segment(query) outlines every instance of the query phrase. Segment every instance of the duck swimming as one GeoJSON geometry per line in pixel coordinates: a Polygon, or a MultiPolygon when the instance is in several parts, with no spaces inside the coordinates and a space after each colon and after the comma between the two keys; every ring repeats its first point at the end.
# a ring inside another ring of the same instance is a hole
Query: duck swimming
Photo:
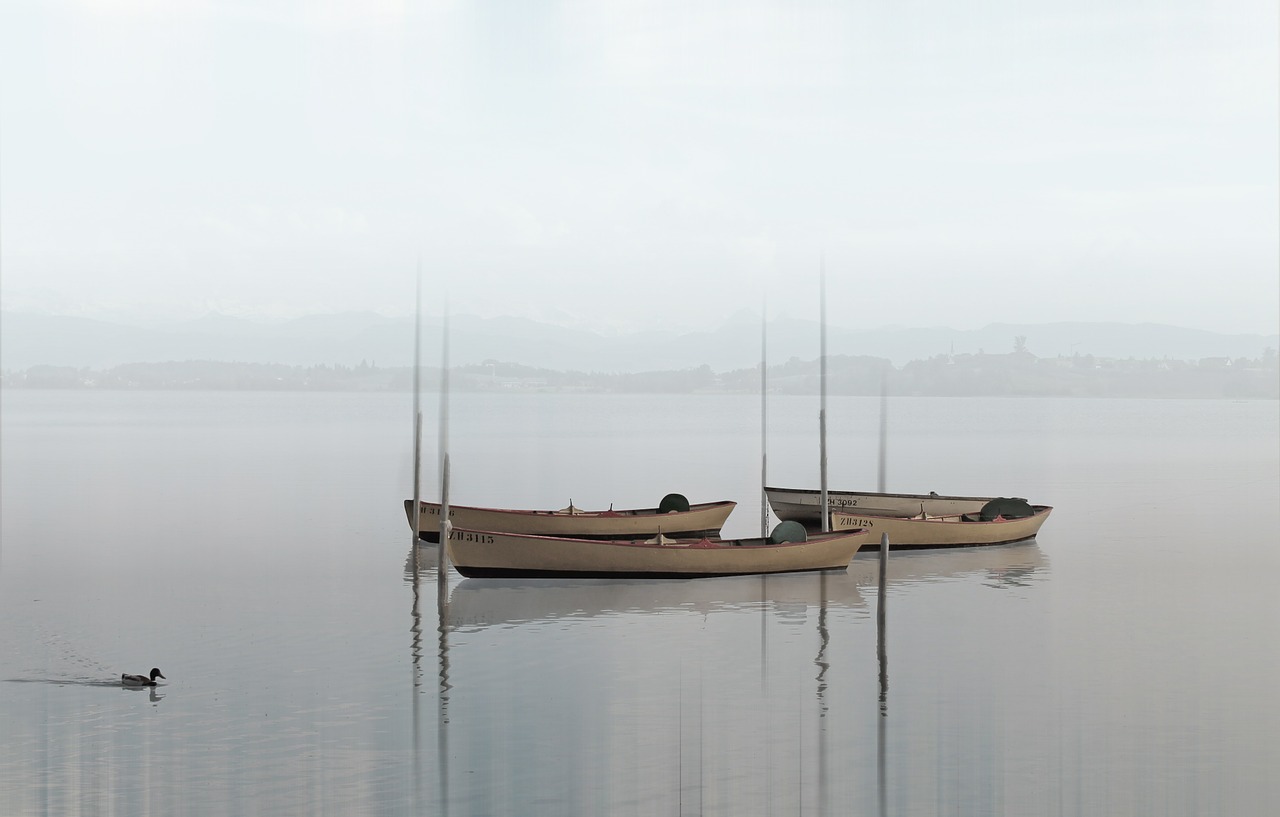
{"type": "Polygon", "coordinates": [[[153,668],[148,675],[122,674],[121,679],[122,684],[128,686],[157,686],[155,678],[167,679],[158,668],[153,668]]]}

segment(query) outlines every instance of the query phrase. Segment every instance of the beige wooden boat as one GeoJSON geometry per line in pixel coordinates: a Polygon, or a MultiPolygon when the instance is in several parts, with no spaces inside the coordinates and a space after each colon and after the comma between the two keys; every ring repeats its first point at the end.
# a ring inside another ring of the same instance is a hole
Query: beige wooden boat
{"type": "Polygon", "coordinates": [[[704,538],[671,538],[661,534],[650,539],[608,540],[555,537],[457,529],[451,530],[446,548],[451,563],[463,577],[614,577],[687,578],[845,569],[866,539],[864,530],[853,530],[809,536],[802,541],[773,542],[772,538],[727,540],[704,538]]]}
{"type": "Polygon", "coordinates": [[[888,533],[891,549],[967,547],[1013,543],[1035,537],[1053,509],[1049,506],[1028,506],[1031,510],[1030,515],[1018,517],[997,516],[991,519],[984,519],[981,513],[906,518],[852,513],[841,511],[831,513],[831,529],[836,532],[863,529],[867,550],[879,550],[882,535],[888,533]]]}
{"type": "MultiPolygon", "coordinates": [[[[476,507],[449,504],[449,520],[455,528],[511,533],[603,539],[647,538],[660,533],[696,537],[717,535],[736,504],[733,500],[691,505],[679,495],[670,495],[656,508],[620,510],[586,511],[570,505],[562,510],[517,510],[476,507]]],[[[434,542],[439,542],[440,503],[420,502],[419,537],[434,542]]],[[[405,510],[411,527],[413,523],[413,501],[405,500],[405,510]]]]}
{"type": "MultiPolygon", "coordinates": [[[[824,583],[815,582],[811,573],[775,574],[762,584],[759,576],[740,576],[701,580],[590,578],[468,578],[450,585],[448,608],[449,627],[463,630],[559,619],[587,619],[603,615],[684,612],[704,615],[741,609],[743,604],[764,604],[778,611],[828,606],[832,609],[861,609],[867,607],[866,591],[874,601],[879,569],[879,554],[864,547],[844,571],[823,573],[824,583]]],[[[887,579],[891,587],[979,576],[981,587],[1023,586],[1043,579],[1049,562],[1035,539],[1002,546],[906,551],[888,560],[887,579]]],[[[434,581],[436,560],[422,557],[422,575],[429,583],[434,581]]],[[[413,550],[406,555],[404,581],[413,585],[413,550]]]]}
{"type": "MultiPolygon", "coordinates": [[[[935,493],[917,494],[835,491],[828,490],[828,507],[833,513],[838,511],[886,516],[910,517],[920,515],[939,516],[980,512],[981,508],[995,497],[950,496],[935,493]]],[[[779,519],[796,521],[811,529],[821,529],[820,490],[765,487],[765,491],[772,510],[779,519]]]]}

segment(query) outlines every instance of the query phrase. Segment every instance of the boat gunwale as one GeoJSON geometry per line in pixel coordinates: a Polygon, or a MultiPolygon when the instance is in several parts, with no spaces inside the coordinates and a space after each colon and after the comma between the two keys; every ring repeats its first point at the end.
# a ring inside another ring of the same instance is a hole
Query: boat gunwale
{"type": "MultiPolygon", "coordinates": [[[[880,497],[906,499],[983,501],[987,501],[1000,497],[992,496],[980,496],[929,494],[900,493],[865,491],[827,490],[828,497],[837,496],[855,496],[880,497]]],[[[820,494],[820,489],[771,487],[767,486],[763,489],[767,494],[771,492],[788,495],[811,496],[817,500],[820,494]]]]}
{"type": "MultiPolygon", "coordinates": [[[[504,515],[533,517],[604,519],[648,517],[679,518],[688,515],[719,509],[728,506],[732,511],[736,506],[736,500],[722,500],[705,503],[690,504],[688,510],[675,510],[661,513],[658,508],[607,509],[602,511],[568,510],[513,509],[463,505],[450,503],[450,511],[479,511],[504,515]]],[[[420,506],[438,508],[442,503],[420,500],[420,506]]],[[[404,500],[408,509],[412,509],[412,498],[404,500]]]]}
{"type": "Polygon", "coordinates": [[[766,538],[754,537],[735,539],[725,539],[718,537],[666,537],[668,544],[650,541],[653,537],[646,539],[605,539],[479,530],[453,527],[449,536],[450,540],[456,539],[458,533],[557,542],[653,549],[667,551],[774,550],[791,547],[827,543],[840,538],[862,536],[868,531],[865,527],[825,533],[810,533],[804,541],[772,543],[766,538]]]}
{"type": "Polygon", "coordinates": [[[968,527],[978,525],[982,526],[1011,523],[1025,522],[1047,514],[1053,510],[1053,506],[1041,505],[1032,505],[1033,512],[1030,516],[1014,517],[1001,516],[990,520],[962,518],[971,514],[951,514],[921,517],[903,517],[880,513],[858,512],[841,509],[831,511],[832,521],[837,516],[883,520],[891,520],[895,522],[958,524],[968,527]]]}

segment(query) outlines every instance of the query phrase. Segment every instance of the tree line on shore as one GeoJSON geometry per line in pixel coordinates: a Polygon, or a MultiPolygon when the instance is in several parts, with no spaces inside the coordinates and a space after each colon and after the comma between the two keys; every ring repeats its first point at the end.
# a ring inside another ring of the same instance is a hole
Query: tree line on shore
{"type": "MultiPolygon", "coordinates": [[[[1162,359],[1105,359],[1087,355],[1036,357],[1018,342],[1009,354],[945,354],[895,367],[886,359],[867,356],[835,355],[827,360],[827,392],[836,395],[992,396],[1027,396],[1221,398],[1280,399],[1280,370],[1275,349],[1268,349],[1257,359],[1206,358],[1193,361],[1162,359]]],[[[100,370],[58,366],[38,366],[2,374],[4,388],[155,390],[408,391],[414,384],[412,367],[379,367],[375,364],[296,366],[238,362],[184,361],[127,364],[100,370]]],[[[717,373],[708,366],[632,373],[559,371],[494,360],[450,368],[450,388],[462,391],[563,391],[617,393],[759,393],[760,366],[717,373]]],[[[768,365],[765,385],[772,394],[816,394],[820,387],[821,367],[818,359],[794,359],[768,365]]],[[[439,367],[423,367],[421,381],[423,389],[437,390],[441,379],[439,367]]]]}

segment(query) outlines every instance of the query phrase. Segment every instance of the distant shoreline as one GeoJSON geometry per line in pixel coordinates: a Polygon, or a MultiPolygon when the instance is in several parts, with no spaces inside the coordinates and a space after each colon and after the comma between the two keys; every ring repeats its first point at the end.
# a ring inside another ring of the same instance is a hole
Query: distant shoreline
{"type": "MultiPolygon", "coordinates": [[[[1280,370],[1274,350],[1257,359],[1206,358],[1196,361],[1157,359],[1107,359],[1086,355],[1040,358],[1029,353],[941,355],[896,367],[884,358],[839,355],[828,358],[827,393],[838,396],[876,396],[883,390],[892,396],[997,396],[1280,399],[1280,370]]],[[[310,366],[208,361],[127,364],[103,369],[42,365],[0,374],[0,387],[8,389],[387,392],[411,391],[414,379],[412,367],[321,365],[310,366]]],[[[759,367],[716,372],[706,365],[690,369],[624,373],[561,371],[495,361],[450,368],[450,388],[462,392],[563,392],[643,394],[722,394],[759,393],[759,367]]],[[[818,394],[820,387],[819,361],[794,359],[767,367],[768,390],[780,394],[818,394]]],[[[423,367],[422,387],[438,391],[440,368],[423,367]]]]}
{"type": "MultiPolygon", "coordinates": [[[[66,316],[44,316],[0,310],[0,371],[21,372],[48,365],[107,372],[123,366],[166,361],[218,361],[298,367],[379,365],[392,368],[413,366],[415,343],[421,350],[423,363],[439,363],[441,351],[440,327],[425,320],[420,337],[413,319],[395,319],[367,313],[315,315],[271,326],[213,314],[202,319],[156,329],[66,316]]],[[[820,353],[820,325],[812,320],[778,318],[764,326],[757,320],[738,320],[686,333],[655,331],[626,334],[603,334],[528,320],[458,316],[450,325],[450,365],[501,365],[506,362],[553,372],[654,373],[708,365],[715,373],[759,368],[762,334],[766,332],[770,366],[793,360],[814,360],[820,353]]],[[[943,355],[956,360],[966,355],[1020,351],[1051,359],[1093,355],[1096,359],[1180,361],[1261,359],[1280,346],[1280,335],[1227,334],[1152,324],[1074,322],[1042,325],[993,323],[979,329],[957,330],[941,327],[868,327],[827,325],[825,353],[885,360],[900,368],[943,355]]]]}

